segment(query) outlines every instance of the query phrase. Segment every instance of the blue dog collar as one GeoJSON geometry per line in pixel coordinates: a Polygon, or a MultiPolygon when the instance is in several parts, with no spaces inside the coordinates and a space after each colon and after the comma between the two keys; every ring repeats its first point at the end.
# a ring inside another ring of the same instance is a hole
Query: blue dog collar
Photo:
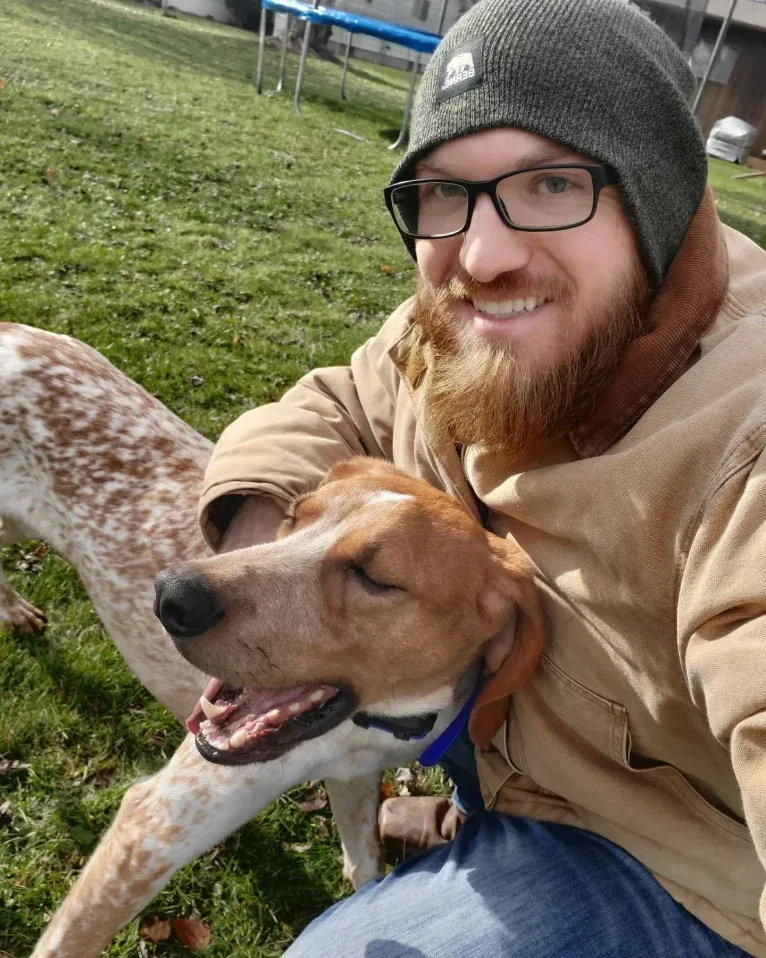
{"type": "Polygon", "coordinates": [[[419,758],[420,764],[424,767],[430,767],[438,763],[439,759],[456,740],[467,724],[472,709],[481,689],[481,683],[478,683],[458,714],[449,725],[424,751],[419,758]]]}

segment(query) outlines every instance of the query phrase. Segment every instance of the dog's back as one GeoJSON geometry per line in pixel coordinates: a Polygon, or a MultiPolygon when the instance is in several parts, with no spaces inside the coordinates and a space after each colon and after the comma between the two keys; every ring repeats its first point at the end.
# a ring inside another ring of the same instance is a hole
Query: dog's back
{"type": "Polygon", "coordinates": [[[198,559],[208,553],[196,521],[196,507],[204,470],[213,445],[176,417],[154,397],[118,371],[99,353],[77,340],[25,326],[0,323],[0,511],[6,543],[22,537],[44,538],[77,568],[103,622],[132,670],[146,687],[181,719],[198,696],[203,677],[180,659],[152,614],[153,579],[160,570],[180,559],[198,559]]]}

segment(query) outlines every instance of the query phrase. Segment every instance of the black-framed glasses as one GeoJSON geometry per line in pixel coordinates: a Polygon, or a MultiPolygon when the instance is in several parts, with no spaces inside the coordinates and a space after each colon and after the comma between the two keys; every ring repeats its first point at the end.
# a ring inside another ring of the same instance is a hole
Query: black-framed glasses
{"type": "Polygon", "coordinates": [[[477,197],[488,193],[502,221],[511,229],[526,231],[549,231],[570,229],[587,223],[595,214],[601,188],[617,183],[616,174],[604,165],[583,163],[527,168],[504,174],[492,180],[478,181],[456,179],[426,178],[399,182],[385,188],[384,193],[387,206],[400,232],[410,238],[447,238],[461,234],[469,229],[477,197]]]}

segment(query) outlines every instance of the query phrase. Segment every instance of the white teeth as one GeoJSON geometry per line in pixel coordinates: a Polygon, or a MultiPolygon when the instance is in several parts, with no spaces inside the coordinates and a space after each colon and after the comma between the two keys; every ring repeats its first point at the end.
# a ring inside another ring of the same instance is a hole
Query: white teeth
{"type": "Polygon", "coordinates": [[[310,701],[316,703],[322,700],[325,696],[324,690],[316,690],[310,694],[310,701]]]}
{"type": "Polygon", "coordinates": [[[520,298],[502,302],[476,299],[472,301],[474,308],[483,313],[494,316],[506,316],[516,314],[525,311],[531,311],[546,302],[545,298],[529,297],[525,299],[520,298]]]}
{"type": "Polygon", "coordinates": [[[221,707],[211,702],[203,695],[200,699],[199,702],[203,712],[208,719],[212,719],[226,712],[226,707],[221,707]]]}
{"type": "Polygon", "coordinates": [[[240,728],[231,736],[228,743],[231,748],[240,748],[247,742],[248,734],[244,728],[240,728]]]}
{"type": "Polygon", "coordinates": [[[289,705],[288,711],[294,714],[300,712],[302,707],[299,702],[294,702],[289,705]]]}
{"type": "Polygon", "coordinates": [[[282,714],[279,708],[274,708],[265,715],[265,718],[270,720],[275,721],[280,719],[282,714]]]}
{"type": "Polygon", "coordinates": [[[215,745],[216,748],[221,751],[226,751],[230,748],[229,742],[224,740],[225,741],[216,742],[215,745]]]}

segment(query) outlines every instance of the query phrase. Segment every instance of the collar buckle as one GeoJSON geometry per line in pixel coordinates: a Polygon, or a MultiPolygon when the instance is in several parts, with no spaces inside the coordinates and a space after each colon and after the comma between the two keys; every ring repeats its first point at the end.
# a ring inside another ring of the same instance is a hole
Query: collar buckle
{"type": "Polygon", "coordinates": [[[437,718],[437,713],[433,712],[423,716],[407,716],[395,717],[374,715],[364,712],[357,712],[352,718],[353,723],[364,729],[376,729],[390,733],[397,739],[403,741],[418,740],[423,738],[432,730],[437,718]]]}

